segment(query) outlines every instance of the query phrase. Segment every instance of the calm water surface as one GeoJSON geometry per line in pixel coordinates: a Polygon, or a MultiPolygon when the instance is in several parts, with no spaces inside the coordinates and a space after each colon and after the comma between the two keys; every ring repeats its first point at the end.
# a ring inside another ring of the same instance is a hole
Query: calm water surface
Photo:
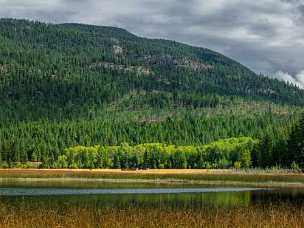
{"type": "Polygon", "coordinates": [[[73,183],[65,182],[51,183],[43,182],[19,181],[7,180],[0,182],[0,203],[14,207],[25,205],[29,208],[46,207],[50,208],[55,207],[67,207],[72,206],[101,208],[127,208],[131,207],[144,208],[148,207],[178,209],[198,209],[204,207],[239,207],[244,206],[283,203],[292,204],[296,206],[300,205],[304,205],[304,190],[298,190],[264,189],[251,188],[219,187],[188,185],[183,186],[181,185],[148,184],[120,183],[101,183],[90,185],[84,182],[73,183]]]}

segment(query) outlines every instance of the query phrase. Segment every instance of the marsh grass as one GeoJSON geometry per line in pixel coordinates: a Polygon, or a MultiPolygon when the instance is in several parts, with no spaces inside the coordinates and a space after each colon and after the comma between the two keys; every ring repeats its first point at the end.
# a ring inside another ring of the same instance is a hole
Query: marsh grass
{"type": "Polygon", "coordinates": [[[0,169],[0,181],[4,181],[10,178],[19,178],[20,181],[47,181],[57,181],[61,179],[63,181],[70,181],[74,179],[76,181],[94,181],[136,183],[161,183],[188,184],[224,185],[237,186],[262,187],[289,187],[304,188],[304,174],[290,172],[286,170],[245,170],[241,171],[235,170],[191,170],[187,169],[171,170],[134,170],[136,171],[125,170],[127,171],[106,169],[102,170],[94,170],[48,169],[0,169]]]}
{"type": "Polygon", "coordinates": [[[0,207],[0,227],[82,227],[277,227],[295,227],[304,227],[304,208],[286,204],[268,205],[264,206],[260,205],[253,205],[248,207],[228,208],[205,208],[198,210],[181,210],[153,208],[104,208],[84,207],[74,206],[32,208],[26,205],[22,205],[18,207],[13,207],[3,204],[0,207]]]}

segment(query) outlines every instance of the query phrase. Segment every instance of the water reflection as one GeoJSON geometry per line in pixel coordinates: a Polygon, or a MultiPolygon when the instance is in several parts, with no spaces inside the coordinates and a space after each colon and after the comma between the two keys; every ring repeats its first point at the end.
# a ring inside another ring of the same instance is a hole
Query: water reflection
{"type": "Polygon", "coordinates": [[[99,184],[89,190],[85,183],[77,184],[76,187],[68,186],[63,184],[59,187],[44,186],[40,184],[32,186],[28,183],[24,185],[16,184],[5,184],[0,186],[0,204],[14,208],[21,208],[25,207],[29,210],[39,208],[60,208],[64,209],[73,207],[90,208],[97,210],[104,208],[113,208],[124,209],[136,207],[137,208],[158,208],[163,210],[168,209],[180,209],[185,210],[218,207],[222,208],[237,207],[246,207],[251,205],[278,204],[285,203],[297,206],[304,206],[304,192],[301,190],[260,189],[238,188],[228,188],[196,186],[184,186],[140,184],[99,184]]]}
{"type": "Polygon", "coordinates": [[[129,194],[115,195],[111,194],[97,195],[79,195],[57,196],[0,196],[0,203],[9,204],[13,206],[27,205],[27,207],[39,208],[42,207],[52,208],[61,207],[70,207],[74,206],[78,207],[111,208],[118,208],[122,209],[127,208],[151,208],[184,209],[197,209],[205,207],[225,207],[246,206],[250,204],[251,200],[251,192],[219,192],[215,193],[191,193],[169,194],[129,194]]]}

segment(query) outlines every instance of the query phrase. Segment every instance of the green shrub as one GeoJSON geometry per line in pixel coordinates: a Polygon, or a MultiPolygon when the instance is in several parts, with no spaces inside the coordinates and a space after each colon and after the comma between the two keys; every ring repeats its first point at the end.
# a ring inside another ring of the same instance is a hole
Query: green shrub
{"type": "Polygon", "coordinates": [[[68,168],[67,157],[66,155],[61,155],[58,157],[57,166],[59,168],[68,168]]]}
{"type": "Polygon", "coordinates": [[[237,161],[235,162],[234,163],[234,168],[236,169],[240,169],[241,167],[241,162],[237,161]]]}
{"type": "Polygon", "coordinates": [[[0,168],[10,168],[9,164],[5,161],[2,161],[0,164],[0,168]]]}
{"type": "Polygon", "coordinates": [[[300,168],[298,164],[294,161],[293,161],[291,165],[291,169],[295,171],[301,170],[300,169],[300,168]]]}

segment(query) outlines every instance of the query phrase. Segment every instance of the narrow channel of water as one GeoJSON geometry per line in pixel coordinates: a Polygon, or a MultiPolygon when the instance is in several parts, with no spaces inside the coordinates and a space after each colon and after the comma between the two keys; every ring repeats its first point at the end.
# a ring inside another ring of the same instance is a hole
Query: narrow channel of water
{"type": "Polygon", "coordinates": [[[14,187],[6,188],[0,187],[0,196],[40,196],[71,195],[93,195],[116,194],[168,194],[191,193],[205,193],[228,192],[240,192],[257,191],[263,189],[251,188],[223,188],[219,187],[215,188],[188,188],[190,187],[184,188],[144,188],[110,189],[83,189],[61,188],[24,188],[14,187]]]}

